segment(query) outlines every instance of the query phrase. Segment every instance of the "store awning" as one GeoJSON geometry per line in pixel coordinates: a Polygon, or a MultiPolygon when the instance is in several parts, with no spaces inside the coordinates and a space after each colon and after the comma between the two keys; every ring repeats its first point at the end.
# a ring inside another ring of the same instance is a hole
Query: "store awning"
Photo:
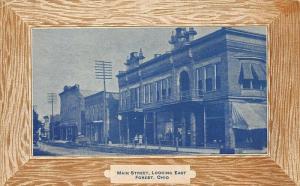
{"type": "Polygon", "coordinates": [[[251,64],[249,63],[242,63],[241,69],[242,71],[242,75],[243,79],[254,79],[253,76],[251,68],[251,64]]]}
{"type": "Polygon", "coordinates": [[[246,79],[250,80],[252,79],[256,79],[264,81],[266,80],[266,76],[265,67],[264,69],[263,65],[254,63],[242,63],[241,66],[241,71],[242,79],[246,79]]]}
{"type": "Polygon", "coordinates": [[[245,103],[232,103],[232,110],[233,128],[248,130],[257,129],[263,129],[267,127],[267,106],[263,104],[245,103]]]}
{"type": "Polygon", "coordinates": [[[259,64],[252,64],[252,66],[254,73],[257,77],[258,80],[262,80],[265,81],[266,79],[266,73],[262,66],[259,64]]]}

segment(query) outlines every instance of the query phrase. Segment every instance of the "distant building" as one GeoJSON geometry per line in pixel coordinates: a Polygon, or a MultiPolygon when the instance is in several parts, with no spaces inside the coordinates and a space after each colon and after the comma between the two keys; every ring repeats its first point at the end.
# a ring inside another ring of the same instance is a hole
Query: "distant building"
{"type": "Polygon", "coordinates": [[[205,36],[194,40],[196,33],[194,29],[176,28],[176,32],[171,37],[169,43],[173,45],[172,51],[160,55],[156,55],[150,60],[144,62],[143,51],[131,53],[126,62],[127,70],[121,72],[117,75],[119,83],[120,97],[120,107],[119,111],[122,116],[123,135],[128,141],[132,141],[135,135],[142,134],[149,144],[157,144],[174,145],[178,142],[181,146],[193,146],[223,148],[250,147],[260,148],[266,146],[267,138],[266,128],[267,120],[266,111],[266,36],[230,28],[223,28],[205,36]]]}
{"type": "Polygon", "coordinates": [[[50,138],[50,121],[49,116],[44,116],[43,119],[44,120],[41,124],[41,138],[44,140],[49,140],[50,138]]]}
{"type": "Polygon", "coordinates": [[[50,139],[59,140],[60,138],[60,134],[61,132],[60,127],[60,123],[61,119],[59,114],[54,115],[51,119],[50,126],[50,139]]]}
{"type": "Polygon", "coordinates": [[[85,114],[84,113],[84,97],[80,91],[79,86],[77,84],[73,86],[65,86],[63,92],[59,93],[60,98],[60,102],[61,106],[60,111],[60,120],[61,118],[60,125],[60,139],[64,140],[75,141],[77,136],[83,134],[85,130],[84,121],[85,114]]]}
{"type": "Polygon", "coordinates": [[[102,91],[95,94],[85,97],[85,109],[86,131],[86,135],[90,140],[91,142],[96,143],[103,143],[107,142],[106,140],[110,140],[114,143],[118,143],[119,141],[118,118],[117,119],[118,112],[118,108],[119,94],[111,92],[106,92],[106,103],[107,107],[106,114],[106,127],[104,124],[104,107],[105,109],[104,102],[104,92],[102,91]]]}

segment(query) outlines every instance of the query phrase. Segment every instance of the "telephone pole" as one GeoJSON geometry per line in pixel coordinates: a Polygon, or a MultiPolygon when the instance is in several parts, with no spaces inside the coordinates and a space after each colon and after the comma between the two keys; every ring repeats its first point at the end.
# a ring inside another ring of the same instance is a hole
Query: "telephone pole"
{"type": "Polygon", "coordinates": [[[54,105],[57,101],[57,97],[56,93],[49,93],[47,94],[48,98],[48,103],[52,104],[51,105],[51,111],[50,122],[50,126],[51,134],[53,135],[49,135],[52,137],[50,137],[53,141],[54,139],[54,127],[53,118],[54,112],[53,114],[54,110],[54,105]]]}
{"type": "Polygon", "coordinates": [[[112,62],[100,61],[95,60],[95,71],[96,79],[104,80],[103,81],[103,101],[104,105],[103,114],[103,123],[104,143],[107,144],[109,135],[108,133],[109,131],[109,127],[107,121],[107,112],[106,87],[106,80],[112,79],[112,62]]]}

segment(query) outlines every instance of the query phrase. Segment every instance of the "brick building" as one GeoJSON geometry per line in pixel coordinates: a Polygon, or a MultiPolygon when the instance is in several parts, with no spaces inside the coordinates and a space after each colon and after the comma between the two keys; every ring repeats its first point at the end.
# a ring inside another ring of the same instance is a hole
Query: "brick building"
{"type": "Polygon", "coordinates": [[[107,108],[105,113],[104,110],[104,92],[102,91],[89,96],[84,98],[85,102],[85,111],[86,131],[86,135],[90,140],[91,142],[96,143],[105,143],[107,139],[111,140],[114,144],[119,142],[118,118],[117,119],[118,111],[119,97],[119,93],[106,92],[106,100],[107,108]],[[107,120],[104,123],[104,117],[107,120]],[[106,117],[103,115],[106,114],[106,117]]]}
{"type": "Polygon", "coordinates": [[[84,116],[85,118],[84,109],[84,97],[80,91],[79,86],[77,84],[73,86],[65,86],[63,92],[59,93],[60,99],[60,106],[61,104],[60,113],[60,118],[61,120],[59,125],[60,127],[60,139],[64,140],[75,141],[77,136],[85,133],[85,121],[84,116]]]}
{"type": "Polygon", "coordinates": [[[117,75],[119,84],[120,96],[120,103],[119,112],[122,116],[122,136],[131,142],[136,134],[142,134],[149,144],[158,144],[173,145],[177,142],[183,146],[197,146],[201,147],[230,148],[242,147],[259,148],[266,146],[267,137],[266,78],[266,39],[265,35],[229,28],[223,28],[198,39],[193,39],[197,32],[192,28],[176,28],[175,35],[173,33],[169,42],[173,47],[172,51],[156,56],[152,59],[145,61],[142,51],[138,52],[132,52],[126,62],[127,70],[121,72],[117,75]]]}

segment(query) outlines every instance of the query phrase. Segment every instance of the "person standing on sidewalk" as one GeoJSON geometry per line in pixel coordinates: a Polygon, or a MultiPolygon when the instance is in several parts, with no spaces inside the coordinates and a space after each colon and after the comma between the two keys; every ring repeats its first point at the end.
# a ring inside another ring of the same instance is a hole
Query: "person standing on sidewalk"
{"type": "Polygon", "coordinates": [[[136,134],[134,138],[134,146],[136,146],[138,142],[139,138],[138,140],[138,135],[136,134]]]}
{"type": "Polygon", "coordinates": [[[140,146],[143,144],[143,135],[141,133],[138,138],[138,142],[140,146]]]}

